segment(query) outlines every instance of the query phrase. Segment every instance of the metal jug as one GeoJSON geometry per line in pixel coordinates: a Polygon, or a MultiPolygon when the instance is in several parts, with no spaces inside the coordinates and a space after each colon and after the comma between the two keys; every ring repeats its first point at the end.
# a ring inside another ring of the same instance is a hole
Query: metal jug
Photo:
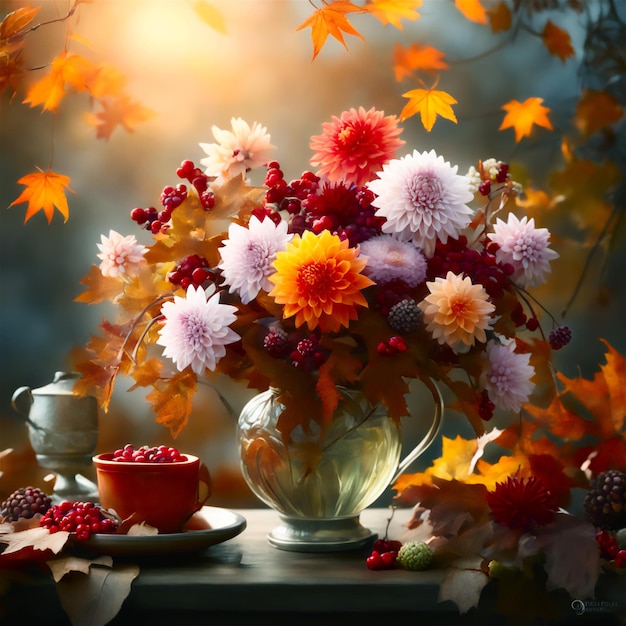
{"type": "Polygon", "coordinates": [[[30,441],[40,465],[55,472],[56,478],[52,496],[54,501],[67,500],[93,500],[97,498],[97,485],[81,474],[92,466],[92,457],[97,444],[98,430],[98,406],[95,398],[91,396],[79,397],[73,390],[76,380],[80,378],[80,373],[55,372],[53,382],[37,389],[32,389],[26,386],[18,388],[14,393],[12,399],[12,407],[27,421],[30,441]]]}

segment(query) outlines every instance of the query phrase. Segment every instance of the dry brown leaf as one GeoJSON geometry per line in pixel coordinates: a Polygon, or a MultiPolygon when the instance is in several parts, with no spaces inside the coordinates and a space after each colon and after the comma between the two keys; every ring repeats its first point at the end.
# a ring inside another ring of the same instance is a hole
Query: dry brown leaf
{"type": "Polygon", "coordinates": [[[52,559],[46,562],[47,566],[51,571],[54,581],[58,583],[65,575],[71,572],[79,572],[85,574],[89,574],[89,569],[91,565],[95,564],[107,567],[112,567],[113,563],[112,557],[104,555],[92,560],[78,557],[71,555],[60,557],[61,558],[52,559]]]}
{"type": "Polygon", "coordinates": [[[6,548],[2,553],[4,555],[15,553],[23,549],[32,549],[36,551],[41,551],[50,550],[57,555],[64,547],[70,535],[67,531],[59,531],[55,533],[50,533],[47,528],[37,527],[17,532],[11,532],[0,535],[0,543],[8,544],[6,548]]]}

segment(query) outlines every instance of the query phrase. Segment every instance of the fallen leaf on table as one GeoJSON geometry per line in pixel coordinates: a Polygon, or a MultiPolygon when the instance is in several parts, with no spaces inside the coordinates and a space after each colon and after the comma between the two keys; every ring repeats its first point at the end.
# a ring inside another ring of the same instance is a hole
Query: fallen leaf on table
{"type": "Polygon", "coordinates": [[[455,604],[461,614],[466,613],[469,609],[478,605],[482,591],[490,579],[486,572],[482,567],[484,560],[480,557],[458,559],[447,571],[440,585],[438,602],[449,600],[455,604]]]}
{"type": "Polygon", "coordinates": [[[29,548],[36,551],[43,551],[50,550],[56,554],[62,550],[66,543],[69,537],[69,533],[64,531],[59,531],[55,533],[50,533],[46,528],[40,527],[34,527],[23,531],[0,534],[0,543],[8,545],[2,553],[3,556],[29,548]]]}
{"type": "Polygon", "coordinates": [[[92,564],[96,564],[108,567],[111,567],[113,563],[112,558],[108,556],[101,556],[93,560],[72,556],[62,557],[48,561],[47,564],[52,573],[55,582],[59,582],[64,576],[70,572],[80,572],[84,574],[89,574],[89,569],[92,564]]]}

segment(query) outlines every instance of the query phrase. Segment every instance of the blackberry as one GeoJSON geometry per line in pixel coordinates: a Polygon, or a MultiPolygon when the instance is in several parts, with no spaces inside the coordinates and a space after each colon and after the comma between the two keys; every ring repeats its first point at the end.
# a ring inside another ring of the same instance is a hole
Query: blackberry
{"type": "Polygon", "coordinates": [[[585,497],[583,504],[585,516],[589,522],[599,528],[613,530],[620,529],[626,527],[626,472],[618,470],[609,470],[599,473],[590,483],[590,488],[585,497]]]}
{"type": "Polygon", "coordinates": [[[571,330],[566,326],[562,326],[553,329],[549,335],[549,343],[553,350],[558,350],[562,348],[568,344],[571,340],[571,330]]]}
{"type": "Polygon", "coordinates": [[[403,300],[392,306],[388,313],[387,320],[389,324],[395,331],[403,333],[409,333],[419,327],[422,322],[423,316],[422,312],[415,301],[412,299],[408,298],[403,300]]]}
{"type": "Polygon", "coordinates": [[[9,522],[16,521],[21,518],[28,519],[37,514],[44,514],[49,510],[52,505],[51,498],[40,489],[30,486],[24,488],[20,488],[15,491],[2,503],[0,511],[0,518],[9,522]]]}

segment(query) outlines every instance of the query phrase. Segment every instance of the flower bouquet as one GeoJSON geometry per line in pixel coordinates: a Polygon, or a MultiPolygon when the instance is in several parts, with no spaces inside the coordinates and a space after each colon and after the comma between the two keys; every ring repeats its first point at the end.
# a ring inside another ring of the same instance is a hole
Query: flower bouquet
{"type": "Polygon", "coordinates": [[[199,166],[185,160],[176,171],[180,182],[163,188],[158,207],[134,208],[130,214],[135,223],[153,235],[150,246],[112,231],[99,244],[99,264],[82,280],[87,289],[76,299],[91,304],[107,300],[118,306],[118,319],[102,323],[101,334],[75,353],[75,368],[83,374],[76,391],[94,394],[106,410],[118,375],[133,377],[136,387],[145,387],[157,419],[176,436],[187,422],[197,384],[223,374],[256,390],[278,389],[283,410],[277,428],[286,441],[294,431],[328,430],[343,387],[358,388],[373,405],[383,404],[392,420],[408,414],[406,397],[413,378],[450,388],[475,432],[480,435],[495,409],[517,412],[534,389],[533,353],[538,345],[557,350],[569,341],[569,329],[553,324],[548,332],[539,325],[538,305],[527,290],[543,283],[557,254],[550,247],[550,233],[517,211],[516,201],[523,189],[511,179],[507,164],[492,158],[478,162],[465,176],[433,150],[396,156],[404,144],[398,118],[362,106],[332,118],[310,142],[313,169],[287,182],[265,127],[233,118],[230,131],[213,127],[214,143],[200,143],[205,155],[199,166]],[[266,167],[264,185],[255,187],[249,180],[251,170],[266,167]],[[532,343],[523,336],[535,333],[532,343]]]}

